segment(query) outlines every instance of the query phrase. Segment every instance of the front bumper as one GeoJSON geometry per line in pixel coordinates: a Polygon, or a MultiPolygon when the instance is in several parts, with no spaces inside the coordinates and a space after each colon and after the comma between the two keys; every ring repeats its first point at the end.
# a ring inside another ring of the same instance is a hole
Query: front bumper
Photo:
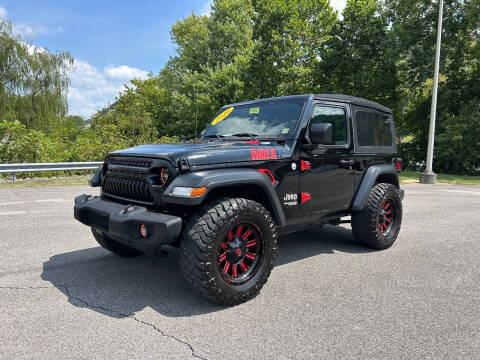
{"type": "Polygon", "coordinates": [[[182,219],[179,217],[148,211],[145,207],[130,205],[125,205],[104,200],[97,196],[85,195],[86,194],[75,197],[74,213],[74,217],[83,224],[93,227],[107,234],[117,241],[125,245],[139,250],[145,253],[151,254],[156,253],[159,248],[163,245],[175,241],[182,231],[182,219]],[[143,224],[147,231],[145,239],[141,234],[140,228],[143,224]]]}

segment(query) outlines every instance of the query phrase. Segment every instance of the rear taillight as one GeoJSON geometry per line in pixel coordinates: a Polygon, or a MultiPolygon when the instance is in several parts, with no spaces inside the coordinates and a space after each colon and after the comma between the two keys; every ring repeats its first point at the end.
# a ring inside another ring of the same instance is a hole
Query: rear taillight
{"type": "Polygon", "coordinates": [[[395,161],[395,166],[397,171],[402,171],[402,168],[401,159],[397,158],[395,161]]]}

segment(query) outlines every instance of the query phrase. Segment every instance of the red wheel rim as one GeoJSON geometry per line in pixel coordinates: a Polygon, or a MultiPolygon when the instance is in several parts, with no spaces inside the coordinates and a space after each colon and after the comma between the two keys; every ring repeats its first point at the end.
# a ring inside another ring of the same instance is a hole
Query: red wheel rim
{"type": "Polygon", "coordinates": [[[260,264],[260,258],[262,255],[262,239],[260,229],[253,223],[244,222],[232,226],[227,232],[222,242],[220,243],[217,254],[219,272],[225,281],[234,285],[238,285],[246,282],[255,274],[260,264]]]}
{"type": "Polygon", "coordinates": [[[389,200],[385,200],[382,204],[379,215],[378,224],[379,231],[384,235],[390,232],[392,228],[394,223],[395,213],[395,207],[393,201],[389,200]]]}

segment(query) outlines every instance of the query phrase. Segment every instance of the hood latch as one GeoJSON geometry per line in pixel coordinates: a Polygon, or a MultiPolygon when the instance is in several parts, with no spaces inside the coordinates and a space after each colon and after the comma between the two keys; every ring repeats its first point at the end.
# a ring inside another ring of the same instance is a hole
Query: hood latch
{"type": "Polygon", "coordinates": [[[184,173],[189,171],[190,169],[189,165],[188,160],[187,158],[182,158],[178,160],[178,166],[180,170],[180,172],[184,173]]]}

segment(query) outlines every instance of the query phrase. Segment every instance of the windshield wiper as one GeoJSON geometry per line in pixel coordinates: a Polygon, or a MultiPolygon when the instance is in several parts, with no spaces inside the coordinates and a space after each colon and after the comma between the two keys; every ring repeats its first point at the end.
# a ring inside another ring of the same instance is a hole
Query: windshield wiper
{"type": "Polygon", "coordinates": [[[212,134],[210,135],[205,135],[203,136],[204,140],[206,138],[215,138],[219,139],[223,141],[223,137],[225,136],[222,135],[212,134]]]}
{"type": "Polygon", "coordinates": [[[231,137],[249,137],[254,138],[258,136],[257,134],[250,133],[244,132],[246,133],[239,133],[231,135],[231,137]]]}

